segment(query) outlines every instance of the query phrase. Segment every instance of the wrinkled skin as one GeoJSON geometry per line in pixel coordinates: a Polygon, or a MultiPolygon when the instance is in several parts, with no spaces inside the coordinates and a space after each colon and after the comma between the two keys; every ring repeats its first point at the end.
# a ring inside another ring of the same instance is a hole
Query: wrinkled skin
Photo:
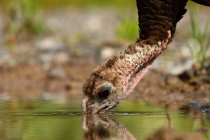
{"type": "Polygon", "coordinates": [[[98,140],[107,139],[126,140],[136,140],[133,136],[123,125],[112,118],[105,114],[87,114],[83,115],[83,120],[82,125],[84,132],[84,140],[98,140]]]}
{"type": "Polygon", "coordinates": [[[157,44],[153,45],[142,44],[140,39],[134,44],[130,45],[125,51],[118,56],[115,56],[107,61],[104,65],[100,66],[94,70],[90,77],[88,78],[83,87],[84,97],[82,104],[83,113],[91,114],[102,113],[115,107],[127,97],[140,80],[142,78],[153,62],[167,47],[168,41],[171,37],[171,33],[172,32],[168,31],[168,38],[162,41],[157,42],[157,44]]]}

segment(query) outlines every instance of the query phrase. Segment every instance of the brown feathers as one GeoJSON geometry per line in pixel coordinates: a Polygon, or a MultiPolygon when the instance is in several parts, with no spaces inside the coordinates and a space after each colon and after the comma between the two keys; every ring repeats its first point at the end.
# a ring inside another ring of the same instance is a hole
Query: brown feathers
{"type": "Polygon", "coordinates": [[[173,37],[175,31],[176,25],[176,24],[182,17],[185,14],[186,10],[184,8],[187,2],[187,0],[137,0],[137,5],[139,18],[140,38],[140,39],[145,41],[143,43],[152,45],[158,42],[159,41],[163,40],[168,37],[167,31],[171,29],[172,37],[173,37]]]}
{"type": "MultiPolygon", "coordinates": [[[[175,32],[177,22],[181,19],[186,12],[187,11],[185,8],[186,4],[188,0],[136,0],[137,4],[139,18],[140,38],[145,44],[149,44],[151,45],[155,44],[159,41],[163,40],[168,37],[167,36],[167,31],[170,30],[172,35],[170,40],[169,38],[169,43],[171,42],[175,32]]],[[[199,4],[205,5],[206,6],[210,6],[210,0],[191,0],[199,4]]]]}

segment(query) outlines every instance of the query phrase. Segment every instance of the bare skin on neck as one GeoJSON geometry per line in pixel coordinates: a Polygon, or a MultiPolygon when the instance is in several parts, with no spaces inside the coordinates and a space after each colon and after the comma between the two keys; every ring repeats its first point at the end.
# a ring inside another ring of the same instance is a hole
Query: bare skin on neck
{"type": "Polygon", "coordinates": [[[100,66],[94,70],[90,77],[86,81],[83,88],[84,94],[84,98],[82,104],[83,113],[94,114],[99,113],[103,113],[115,107],[127,97],[149,69],[153,62],[166,48],[168,44],[168,41],[171,37],[171,31],[168,31],[168,38],[158,42],[154,45],[142,44],[141,40],[137,41],[136,43],[132,44],[122,53],[118,56],[115,56],[107,61],[104,65],[100,66]]]}

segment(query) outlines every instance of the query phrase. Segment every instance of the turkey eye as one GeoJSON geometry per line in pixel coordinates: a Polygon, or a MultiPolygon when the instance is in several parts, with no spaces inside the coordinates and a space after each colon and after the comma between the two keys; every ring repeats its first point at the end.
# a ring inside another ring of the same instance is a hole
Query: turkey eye
{"type": "Polygon", "coordinates": [[[110,94],[110,90],[108,89],[106,89],[100,92],[99,93],[98,95],[101,100],[103,100],[107,98],[110,94]]]}

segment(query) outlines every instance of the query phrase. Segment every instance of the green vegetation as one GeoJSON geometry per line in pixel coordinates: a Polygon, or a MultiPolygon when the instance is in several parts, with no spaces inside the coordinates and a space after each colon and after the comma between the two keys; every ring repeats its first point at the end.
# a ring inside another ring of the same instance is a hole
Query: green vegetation
{"type": "Polygon", "coordinates": [[[125,39],[131,41],[135,41],[136,37],[137,39],[139,35],[139,31],[138,33],[139,30],[137,17],[125,17],[121,19],[120,23],[116,28],[116,33],[117,37],[119,37],[121,39],[125,39]]]}
{"type": "Polygon", "coordinates": [[[79,111],[81,110],[80,105],[80,100],[73,101],[69,101],[71,102],[67,104],[61,104],[50,101],[45,101],[27,100],[20,100],[16,99],[18,100],[4,101],[6,102],[0,102],[0,113],[3,112],[18,112],[22,113],[27,112],[47,112],[55,110],[70,110],[74,112],[79,111]]]}
{"type": "Polygon", "coordinates": [[[35,35],[37,35],[43,32],[45,28],[41,18],[41,4],[39,1],[25,0],[21,0],[17,1],[13,1],[9,4],[7,13],[8,15],[9,20],[6,26],[5,30],[8,35],[8,40],[11,45],[15,45],[18,39],[22,39],[30,37],[32,37],[35,35]]]}
{"type": "MultiPolygon", "coordinates": [[[[51,8],[68,7],[72,7],[79,8],[90,7],[94,6],[95,7],[104,7],[109,6],[116,8],[135,7],[136,2],[135,0],[131,1],[127,0],[123,1],[121,0],[105,0],[107,1],[99,0],[65,0],[59,1],[61,0],[35,0],[37,1],[32,0],[28,0],[29,3],[33,2],[42,3],[44,8],[51,8]]],[[[2,0],[2,3],[1,1],[0,6],[4,6],[13,1],[15,0],[2,0]]],[[[20,1],[22,0],[16,0],[16,2],[20,1]]]]}
{"type": "Polygon", "coordinates": [[[189,42],[188,43],[187,45],[191,53],[193,59],[196,66],[201,70],[204,68],[206,62],[210,57],[210,37],[208,33],[209,29],[210,20],[210,16],[208,19],[203,29],[198,18],[198,14],[199,8],[197,5],[195,8],[191,9],[190,16],[191,25],[192,31],[192,38],[193,40],[189,42]]]}
{"type": "Polygon", "coordinates": [[[135,0],[131,1],[127,0],[121,1],[123,0],[104,0],[106,1],[102,0],[66,0],[62,1],[56,0],[40,0],[38,1],[43,1],[44,6],[49,7],[49,6],[52,7],[64,6],[79,7],[79,8],[82,7],[93,7],[91,6],[99,7],[100,5],[100,8],[104,6],[113,6],[115,8],[130,7],[134,7],[136,2],[135,0]]]}

